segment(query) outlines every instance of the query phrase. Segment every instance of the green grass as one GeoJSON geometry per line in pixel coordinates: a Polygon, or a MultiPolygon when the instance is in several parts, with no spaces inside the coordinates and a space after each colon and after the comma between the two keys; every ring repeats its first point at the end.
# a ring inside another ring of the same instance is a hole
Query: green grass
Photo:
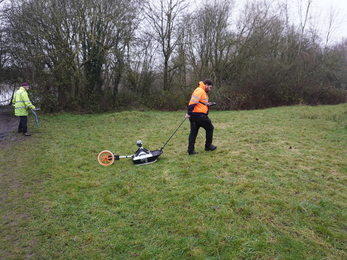
{"type": "Polygon", "coordinates": [[[187,142],[190,124],[186,121],[167,145],[157,163],[141,166],[134,166],[130,158],[122,159],[107,167],[98,164],[97,157],[99,152],[106,149],[120,155],[132,155],[137,148],[136,141],[142,140],[146,149],[155,150],[163,145],[183,119],[185,112],[126,112],[98,115],[69,115],[41,116],[41,128],[35,128],[33,118],[29,119],[33,136],[0,150],[1,196],[0,259],[294,259],[347,259],[347,105],[309,107],[305,106],[285,107],[252,111],[211,112],[210,117],[215,127],[214,142],[218,147],[216,151],[204,152],[204,130],[200,131],[196,147],[199,155],[187,156],[187,142]]]}

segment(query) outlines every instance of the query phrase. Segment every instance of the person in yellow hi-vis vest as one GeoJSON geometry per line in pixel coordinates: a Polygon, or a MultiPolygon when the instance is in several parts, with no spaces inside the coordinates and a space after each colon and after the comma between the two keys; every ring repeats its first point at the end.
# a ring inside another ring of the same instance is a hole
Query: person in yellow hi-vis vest
{"type": "Polygon", "coordinates": [[[190,131],[188,149],[188,155],[197,154],[199,153],[195,149],[195,143],[198,132],[200,127],[205,128],[206,134],[205,151],[214,151],[217,147],[212,144],[214,127],[211,121],[208,116],[209,106],[216,104],[209,102],[207,93],[212,89],[213,85],[212,81],[209,79],[203,80],[205,81],[200,81],[197,88],[193,92],[190,100],[188,105],[188,109],[187,113],[185,117],[190,119],[190,131]]]}
{"type": "Polygon", "coordinates": [[[18,133],[22,133],[26,136],[30,136],[31,135],[27,130],[27,123],[28,109],[32,109],[35,110],[35,107],[31,102],[28,96],[29,84],[27,83],[22,83],[20,88],[15,93],[12,102],[15,108],[15,116],[19,116],[20,118],[18,129],[18,133]]]}

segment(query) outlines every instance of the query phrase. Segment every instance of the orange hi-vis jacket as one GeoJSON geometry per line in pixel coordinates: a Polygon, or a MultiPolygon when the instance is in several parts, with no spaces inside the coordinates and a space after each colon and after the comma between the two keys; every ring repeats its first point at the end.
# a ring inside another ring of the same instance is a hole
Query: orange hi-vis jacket
{"type": "Polygon", "coordinates": [[[198,87],[193,91],[191,98],[188,105],[188,115],[197,114],[205,114],[207,115],[209,110],[208,101],[208,96],[205,90],[205,85],[201,80],[198,87]]]}

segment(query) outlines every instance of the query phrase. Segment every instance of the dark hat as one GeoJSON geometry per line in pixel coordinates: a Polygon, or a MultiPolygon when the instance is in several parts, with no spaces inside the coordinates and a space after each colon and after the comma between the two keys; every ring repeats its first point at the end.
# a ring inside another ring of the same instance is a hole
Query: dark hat
{"type": "Polygon", "coordinates": [[[209,79],[205,79],[203,83],[206,85],[212,85],[213,87],[213,82],[209,79]]]}
{"type": "Polygon", "coordinates": [[[29,84],[24,82],[24,83],[21,84],[21,86],[29,86],[29,84]]]}

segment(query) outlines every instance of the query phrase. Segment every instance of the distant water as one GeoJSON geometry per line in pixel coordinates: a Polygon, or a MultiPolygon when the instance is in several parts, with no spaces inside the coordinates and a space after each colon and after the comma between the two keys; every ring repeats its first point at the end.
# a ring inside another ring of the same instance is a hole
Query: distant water
{"type": "Polygon", "coordinates": [[[12,97],[13,89],[12,91],[11,87],[7,86],[1,86],[0,89],[0,104],[1,106],[5,105],[9,105],[10,100],[12,97]]]}

